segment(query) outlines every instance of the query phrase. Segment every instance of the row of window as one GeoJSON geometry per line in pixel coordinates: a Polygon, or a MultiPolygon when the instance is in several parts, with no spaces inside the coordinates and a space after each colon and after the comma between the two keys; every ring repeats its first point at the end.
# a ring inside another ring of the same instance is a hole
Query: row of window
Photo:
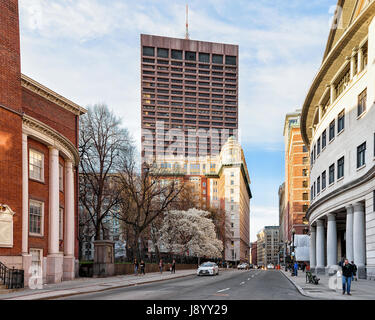
{"type": "MultiPolygon", "coordinates": [[[[311,188],[311,199],[315,199],[316,195],[322,192],[326,189],[326,185],[327,175],[326,171],[323,171],[322,173],[312,185],[311,188]]],[[[365,165],[366,153],[366,141],[357,147],[357,170],[365,165]]],[[[345,158],[343,155],[337,162],[337,180],[338,180],[344,177],[344,172],[345,158]]],[[[328,182],[331,186],[335,181],[335,162],[329,166],[328,173],[328,182]]],[[[374,157],[375,155],[375,141],[374,143],[374,157]]],[[[374,137],[375,140],[375,134],[374,137]]]]}
{"type": "MultiPolygon", "coordinates": [[[[327,144],[327,129],[325,129],[317,140],[317,142],[314,146],[311,152],[311,166],[314,163],[318,155],[323,151],[327,144]]],[[[362,115],[366,110],[367,89],[366,89],[358,96],[357,115],[358,117],[362,115]]],[[[339,134],[344,130],[345,126],[345,109],[338,114],[337,120],[337,134],[339,134]]],[[[330,142],[335,138],[336,130],[336,118],[330,124],[328,130],[328,136],[330,142]]]]}
{"type": "MultiPolygon", "coordinates": [[[[236,80],[228,79],[227,78],[227,82],[225,84],[221,83],[214,83],[210,84],[210,82],[200,81],[199,82],[198,80],[198,85],[210,87],[222,87],[234,89],[237,89],[237,85],[228,83],[229,82],[236,82],[236,80]]],[[[187,89],[187,85],[196,85],[197,81],[195,80],[187,80],[171,79],[171,88],[178,89],[182,89],[183,87],[183,81],[185,85],[185,90],[189,90],[187,89]]],[[[144,87],[149,88],[150,88],[150,90],[156,86],[155,83],[145,82],[143,82],[144,87]]],[[[169,83],[159,83],[161,82],[157,83],[157,87],[162,88],[170,88],[169,83]]],[[[155,78],[151,77],[143,77],[143,80],[146,80],[155,81],[155,78]]],[[[215,92],[215,90],[222,90],[216,92],[222,92],[223,89],[217,88],[211,88],[212,91],[215,92]]],[[[208,88],[199,88],[200,91],[207,91],[210,89],[208,88]]],[[[169,79],[165,79],[163,78],[162,82],[169,82],[169,79]]],[[[192,76],[189,78],[196,78],[196,76],[192,76]]],[[[223,81],[218,81],[221,82],[223,81]]]]}
{"type": "MultiPolygon", "coordinates": [[[[224,56],[219,54],[202,53],[198,53],[190,51],[186,51],[163,48],[158,48],[146,46],[143,46],[143,56],[150,56],[154,57],[156,50],[157,57],[164,58],[170,58],[180,60],[184,59],[190,61],[196,61],[198,56],[199,62],[205,63],[209,63],[211,62],[217,64],[223,64],[224,60],[224,56]]],[[[225,55],[225,64],[232,65],[237,65],[237,57],[235,56],[225,55]]]]}
{"type": "MultiPolygon", "coordinates": [[[[29,205],[29,231],[30,235],[37,236],[44,236],[44,202],[34,200],[30,200],[29,205]]],[[[59,212],[59,240],[63,240],[63,225],[64,209],[60,207],[59,212]]]]}

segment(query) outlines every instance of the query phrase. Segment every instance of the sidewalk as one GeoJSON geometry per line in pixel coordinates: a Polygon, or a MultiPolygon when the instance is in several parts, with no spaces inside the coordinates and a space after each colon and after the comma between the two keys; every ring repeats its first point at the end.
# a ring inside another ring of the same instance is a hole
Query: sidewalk
{"type": "Polygon", "coordinates": [[[43,285],[43,289],[31,289],[27,288],[14,291],[10,293],[8,292],[0,293],[0,300],[32,300],[53,299],[65,296],[103,291],[118,288],[143,284],[148,283],[179,278],[196,274],[196,269],[190,270],[176,270],[175,274],[166,271],[161,274],[159,272],[155,273],[151,273],[141,276],[125,275],[103,278],[79,278],[70,281],[66,281],[56,284],[47,284],[43,285]]]}
{"type": "Polygon", "coordinates": [[[318,299],[329,300],[375,300],[375,281],[369,280],[358,279],[358,281],[352,281],[351,290],[351,296],[346,295],[342,295],[342,287],[340,282],[340,289],[333,290],[329,286],[329,281],[330,277],[323,275],[317,275],[320,280],[318,285],[306,283],[306,277],[305,273],[300,270],[298,272],[298,277],[292,276],[290,271],[286,272],[285,273],[285,269],[279,271],[285,276],[294,284],[301,294],[310,297],[318,299]]]}

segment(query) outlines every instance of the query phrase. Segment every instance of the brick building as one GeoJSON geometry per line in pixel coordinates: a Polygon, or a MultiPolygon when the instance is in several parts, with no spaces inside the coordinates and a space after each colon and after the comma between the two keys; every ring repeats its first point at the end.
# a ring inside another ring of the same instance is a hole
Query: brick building
{"type": "Polygon", "coordinates": [[[40,271],[44,283],[53,283],[74,278],[76,259],[78,255],[77,236],[77,168],[79,163],[78,144],[78,135],[79,117],[86,110],[26,76],[21,74],[18,0],[0,0],[0,212],[0,262],[8,266],[25,270],[25,285],[27,286],[32,266],[40,271]]]}
{"type": "Polygon", "coordinates": [[[290,250],[293,239],[293,234],[305,234],[309,232],[306,223],[305,215],[309,206],[309,154],[301,135],[300,128],[300,110],[286,115],[284,128],[285,150],[285,183],[279,189],[279,207],[280,239],[280,243],[282,246],[282,257],[287,256],[291,254],[290,250]]]}

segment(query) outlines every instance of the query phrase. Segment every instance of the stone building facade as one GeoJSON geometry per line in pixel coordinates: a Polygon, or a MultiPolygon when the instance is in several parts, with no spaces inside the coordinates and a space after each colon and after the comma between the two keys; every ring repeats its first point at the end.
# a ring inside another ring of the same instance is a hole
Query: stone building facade
{"type": "Polygon", "coordinates": [[[338,23],[332,26],[322,63],[304,102],[301,118],[301,130],[302,136],[312,155],[310,179],[311,205],[307,213],[311,231],[310,258],[311,268],[319,272],[332,273],[343,256],[357,264],[359,278],[375,278],[375,109],[375,1],[339,1],[338,5],[342,7],[342,15],[338,23]]]}
{"type": "Polygon", "coordinates": [[[78,133],[79,117],[86,110],[21,73],[20,60],[20,46],[18,4],[18,0],[0,0],[0,212],[0,261],[8,267],[13,267],[25,270],[25,286],[27,286],[31,273],[31,267],[39,269],[44,283],[53,283],[74,278],[77,253],[77,242],[77,168],[79,163],[78,146],[78,133]]]}
{"type": "Polygon", "coordinates": [[[257,235],[257,265],[260,266],[267,267],[268,264],[272,264],[274,265],[278,264],[279,250],[279,226],[265,226],[257,235]]]}

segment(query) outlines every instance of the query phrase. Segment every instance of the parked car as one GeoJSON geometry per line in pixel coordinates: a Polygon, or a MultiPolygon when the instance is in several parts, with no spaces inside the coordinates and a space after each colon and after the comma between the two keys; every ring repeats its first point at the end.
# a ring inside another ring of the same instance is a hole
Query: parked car
{"type": "Polygon", "coordinates": [[[247,263],[242,263],[238,265],[237,268],[237,269],[241,270],[245,270],[249,268],[247,263]]]}
{"type": "Polygon", "coordinates": [[[253,263],[252,265],[251,263],[249,266],[249,269],[253,269],[254,267],[253,263]]]}
{"type": "Polygon", "coordinates": [[[273,264],[268,264],[267,267],[267,269],[274,269],[275,268],[273,264]]]}
{"type": "Polygon", "coordinates": [[[217,264],[213,262],[205,262],[199,266],[197,272],[197,276],[204,275],[218,275],[219,273],[219,268],[217,264]]]}

